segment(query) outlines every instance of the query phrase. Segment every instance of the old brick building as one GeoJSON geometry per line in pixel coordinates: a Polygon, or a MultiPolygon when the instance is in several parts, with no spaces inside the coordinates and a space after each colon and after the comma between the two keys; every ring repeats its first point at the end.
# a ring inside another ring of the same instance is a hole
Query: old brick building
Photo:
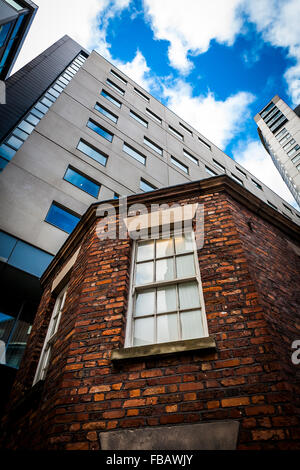
{"type": "MultiPolygon", "coordinates": [[[[128,204],[163,204],[189,206],[196,238],[179,239],[175,232],[169,244],[134,241],[130,236],[99,240],[96,227],[102,219],[97,214],[98,203],[91,206],[42,277],[44,292],[24,356],[2,424],[2,447],[16,449],[86,450],[147,448],[162,449],[212,449],[221,448],[254,449],[300,449],[299,390],[300,366],[292,363],[293,341],[300,339],[299,292],[299,227],[225,175],[128,197],[128,204]],[[195,210],[200,207],[204,209],[204,227],[196,221],[195,210]]],[[[119,200],[110,201],[118,209],[119,200]]],[[[130,218],[126,222],[139,220],[130,218]]]]}

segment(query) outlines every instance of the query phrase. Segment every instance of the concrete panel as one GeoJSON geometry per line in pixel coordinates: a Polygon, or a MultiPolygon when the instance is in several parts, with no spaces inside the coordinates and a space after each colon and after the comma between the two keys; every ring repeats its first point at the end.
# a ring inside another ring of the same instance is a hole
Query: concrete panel
{"type": "Polygon", "coordinates": [[[239,426],[239,421],[220,421],[218,422],[205,423],[167,427],[151,427],[133,430],[103,432],[99,433],[100,442],[102,450],[235,450],[237,445],[239,426]]]}

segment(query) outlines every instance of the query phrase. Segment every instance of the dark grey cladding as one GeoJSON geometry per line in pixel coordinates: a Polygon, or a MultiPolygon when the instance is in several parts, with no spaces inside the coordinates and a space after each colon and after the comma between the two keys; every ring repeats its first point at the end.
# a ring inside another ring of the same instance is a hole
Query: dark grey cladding
{"type": "Polygon", "coordinates": [[[10,77],[6,82],[6,105],[0,105],[0,142],[4,139],[39,98],[57,78],[61,73],[73,60],[81,51],[88,53],[84,48],[68,36],[64,36],[50,47],[10,77]]]}

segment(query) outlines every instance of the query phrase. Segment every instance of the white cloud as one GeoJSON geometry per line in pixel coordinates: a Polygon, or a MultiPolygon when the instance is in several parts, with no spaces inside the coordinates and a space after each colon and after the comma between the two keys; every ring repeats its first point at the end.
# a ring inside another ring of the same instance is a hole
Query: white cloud
{"type": "MultiPolygon", "coordinates": [[[[221,44],[232,45],[239,34],[247,33],[247,21],[254,24],[264,41],[276,47],[286,48],[288,56],[296,63],[287,70],[284,76],[287,82],[288,92],[294,104],[298,104],[300,100],[300,36],[299,32],[300,12],[300,0],[295,0],[196,0],[143,0],[146,17],[153,30],[155,39],[169,41],[168,57],[171,65],[183,74],[189,73],[194,66],[189,56],[205,53],[213,40],[221,44]]],[[[244,55],[244,59],[250,64],[258,57],[254,49],[244,55]]]]}
{"type": "Polygon", "coordinates": [[[150,23],[155,35],[155,39],[163,39],[170,42],[168,54],[171,65],[186,74],[193,66],[192,62],[187,59],[188,52],[193,55],[206,52],[210,46],[210,42],[214,39],[220,43],[231,45],[242,26],[242,21],[236,11],[242,0],[196,0],[144,0],[144,7],[147,19],[150,23]]]}
{"type": "Polygon", "coordinates": [[[110,58],[109,45],[106,40],[106,31],[109,19],[129,6],[131,0],[37,0],[36,3],[39,7],[20,54],[16,62],[13,72],[16,71],[42,52],[56,41],[66,34],[75,40],[81,45],[89,50],[96,49],[107,58],[110,58]]]}
{"type": "Polygon", "coordinates": [[[249,116],[248,106],[255,99],[252,94],[245,92],[238,92],[237,94],[230,96],[225,101],[217,100],[211,91],[207,95],[193,96],[193,91],[191,85],[182,80],[178,80],[168,87],[164,86],[163,92],[166,99],[168,107],[184,119],[205,136],[221,148],[224,148],[229,141],[240,131],[243,124],[249,116]]]}
{"type": "Polygon", "coordinates": [[[156,86],[156,82],[155,77],[151,75],[151,70],[147,64],[146,60],[142,54],[138,49],[133,60],[128,62],[124,63],[119,60],[113,60],[114,65],[122,71],[129,77],[133,80],[143,88],[151,92],[156,86]]]}
{"type": "Polygon", "coordinates": [[[295,207],[298,207],[293,197],[274,164],[271,158],[262,145],[260,141],[253,140],[249,140],[244,142],[239,142],[237,146],[233,151],[233,155],[234,159],[247,169],[252,174],[286,201],[295,207]]]}

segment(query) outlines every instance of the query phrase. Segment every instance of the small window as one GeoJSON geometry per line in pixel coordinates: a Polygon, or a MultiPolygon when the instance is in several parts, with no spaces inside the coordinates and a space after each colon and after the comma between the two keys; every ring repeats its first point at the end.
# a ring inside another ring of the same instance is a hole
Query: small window
{"type": "Polygon", "coordinates": [[[127,80],[126,80],[122,77],[116,72],[112,69],[111,68],[110,72],[114,77],[118,79],[123,83],[126,85],[127,85],[127,80]]]}
{"type": "Polygon", "coordinates": [[[184,138],[182,134],[181,134],[175,129],[171,126],[169,124],[169,129],[173,135],[174,135],[182,141],[184,140],[184,138]]]}
{"type": "Polygon", "coordinates": [[[104,115],[104,116],[108,118],[115,123],[117,123],[118,119],[118,116],[117,116],[110,111],[102,105],[101,105],[98,103],[96,103],[94,108],[99,112],[104,115]]]}
{"type": "Polygon", "coordinates": [[[287,120],[285,116],[283,114],[280,119],[273,124],[270,128],[270,129],[273,133],[277,131],[287,120]]]}
{"type": "Polygon", "coordinates": [[[34,127],[40,120],[33,115],[28,115],[25,120],[20,123],[19,123],[18,127],[27,133],[30,134],[33,132],[34,128],[34,127]]]}
{"type": "Polygon", "coordinates": [[[59,205],[57,203],[53,202],[50,208],[46,217],[45,221],[55,226],[68,233],[71,233],[78,223],[80,219],[80,217],[73,214],[73,212],[68,209],[63,208],[59,205]]]}
{"type": "Polygon", "coordinates": [[[299,162],[300,158],[300,154],[297,155],[293,158],[292,159],[293,164],[295,164],[299,162]]]}
{"type": "Polygon", "coordinates": [[[214,171],[213,170],[206,166],[205,165],[205,169],[208,174],[212,176],[217,176],[218,174],[214,171]]]}
{"type": "Polygon", "coordinates": [[[282,146],[291,138],[291,135],[288,133],[287,133],[282,137],[281,137],[279,141],[282,146]]]}
{"type": "Polygon", "coordinates": [[[62,290],[57,297],[49,324],[48,329],[42,350],[39,361],[34,380],[33,385],[39,381],[45,379],[50,362],[51,358],[51,352],[52,348],[58,329],[61,317],[65,302],[67,291],[67,285],[62,290]]]}
{"type": "Polygon", "coordinates": [[[0,145],[0,156],[4,158],[5,160],[9,161],[12,159],[16,152],[16,150],[4,144],[0,145]]]}
{"type": "Polygon", "coordinates": [[[272,109],[275,106],[273,102],[271,102],[260,114],[260,115],[263,119],[272,109]]]}
{"type": "Polygon", "coordinates": [[[188,174],[189,172],[189,168],[181,162],[175,158],[176,157],[171,156],[171,162],[176,166],[183,171],[188,174]]]}
{"type": "Polygon", "coordinates": [[[201,138],[199,136],[198,138],[202,145],[203,145],[210,150],[211,150],[211,146],[201,138]]]}
{"type": "Polygon", "coordinates": [[[131,321],[127,322],[126,342],[129,346],[137,346],[198,338],[208,336],[204,304],[202,295],[199,268],[196,253],[196,246],[193,232],[183,234],[175,235],[168,239],[140,241],[135,242],[133,275],[131,281],[132,306],[129,312],[131,321]]]}
{"type": "Polygon", "coordinates": [[[226,171],[224,166],[214,159],[213,158],[213,162],[218,168],[220,170],[223,172],[224,172],[226,171]]]}
{"type": "Polygon", "coordinates": [[[184,156],[191,160],[191,161],[197,165],[199,165],[199,163],[198,159],[188,152],[187,150],[183,149],[183,152],[184,156]]]}
{"type": "Polygon", "coordinates": [[[242,185],[243,185],[243,181],[238,177],[235,175],[235,174],[231,173],[231,177],[238,183],[242,185]]]}
{"type": "Polygon", "coordinates": [[[181,123],[178,124],[187,132],[192,136],[193,136],[193,132],[184,125],[181,123]]]}
{"type": "Polygon", "coordinates": [[[117,85],[109,79],[107,77],[106,83],[110,86],[116,91],[120,94],[123,95],[125,94],[125,90],[124,90],[117,85]]]}
{"type": "Polygon", "coordinates": [[[251,178],[251,181],[258,189],[263,190],[262,186],[258,183],[258,182],[251,178]]]}
{"type": "Polygon", "coordinates": [[[273,109],[264,120],[269,125],[272,119],[272,122],[278,118],[279,114],[281,114],[281,113],[277,107],[274,107],[273,109]]]}
{"type": "Polygon", "coordinates": [[[275,137],[279,140],[287,133],[287,131],[284,127],[275,137]]]}
{"type": "Polygon", "coordinates": [[[157,122],[161,124],[162,124],[162,119],[150,110],[151,109],[146,108],[146,113],[153,119],[157,122]]]}
{"type": "Polygon", "coordinates": [[[287,210],[293,214],[293,212],[291,208],[285,204],[283,202],[283,205],[287,210]]]}
{"type": "Polygon", "coordinates": [[[134,112],[135,111],[130,110],[130,116],[133,118],[145,127],[148,128],[148,122],[145,120],[140,116],[134,112]]]}
{"type": "Polygon", "coordinates": [[[163,154],[163,149],[156,144],[152,142],[152,141],[145,137],[144,138],[144,143],[153,150],[157,153],[162,156],[163,154]]]}
{"type": "Polygon", "coordinates": [[[93,181],[89,178],[77,170],[73,169],[72,167],[68,167],[68,168],[64,176],[64,180],[65,180],[94,197],[98,198],[99,193],[100,189],[100,184],[97,183],[93,181]]]}
{"type": "Polygon", "coordinates": [[[277,210],[277,208],[274,204],[269,201],[266,202],[271,206],[269,207],[271,207],[276,210],[277,210]]]}
{"type": "Polygon", "coordinates": [[[112,142],[113,138],[113,134],[100,125],[98,124],[94,121],[90,119],[89,120],[87,123],[87,127],[89,128],[110,142],[112,142]]]}
{"type": "Polygon", "coordinates": [[[238,170],[243,176],[247,178],[247,175],[243,170],[236,166],[236,170],[238,170]]]}
{"type": "Polygon", "coordinates": [[[142,98],[148,102],[149,102],[149,98],[139,90],[136,88],[134,88],[134,92],[136,93],[142,98]]]}
{"type": "Polygon", "coordinates": [[[291,157],[300,149],[300,146],[297,144],[293,149],[288,152],[288,156],[291,157]]]}
{"type": "Polygon", "coordinates": [[[141,177],[140,184],[140,189],[145,192],[152,191],[156,189],[157,189],[157,188],[142,178],[141,177]]]}
{"type": "Polygon", "coordinates": [[[14,136],[11,136],[7,141],[6,143],[14,149],[17,150],[22,146],[23,142],[23,140],[21,140],[18,138],[14,136]]]}
{"type": "Polygon", "coordinates": [[[123,146],[123,151],[125,152],[129,155],[134,158],[141,163],[145,165],[146,163],[146,157],[132,147],[126,143],[124,143],[123,146]]]}
{"type": "Polygon", "coordinates": [[[288,143],[283,146],[283,149],[287,152],[292,146],[292,145],[296,143],[295,139],[291,139],[288,143]]]}
{"type": "Polygon", "coordinates": [[[35,108],[43,114],[43,115],[47,113],[48,109],[47,107],[39,102],[35,105],[35,108]]]}
{"type": "Polygon", "coordinates": [[[119,108],[121,108],[121,102],[120,102],[115,98],[103,89],[102,88],[101,95],[104,97],[112,103],[119,108]]]}
{"type": "Polygon", "coordinates": [[[106,166],[108,158],[108,156],[104,154],[97,149],[96,149],[89,144],[82,140],[80,140],[78,144],[77,149],[84,153],[86,155],[99,163],[104,166],[106,166]]]}

